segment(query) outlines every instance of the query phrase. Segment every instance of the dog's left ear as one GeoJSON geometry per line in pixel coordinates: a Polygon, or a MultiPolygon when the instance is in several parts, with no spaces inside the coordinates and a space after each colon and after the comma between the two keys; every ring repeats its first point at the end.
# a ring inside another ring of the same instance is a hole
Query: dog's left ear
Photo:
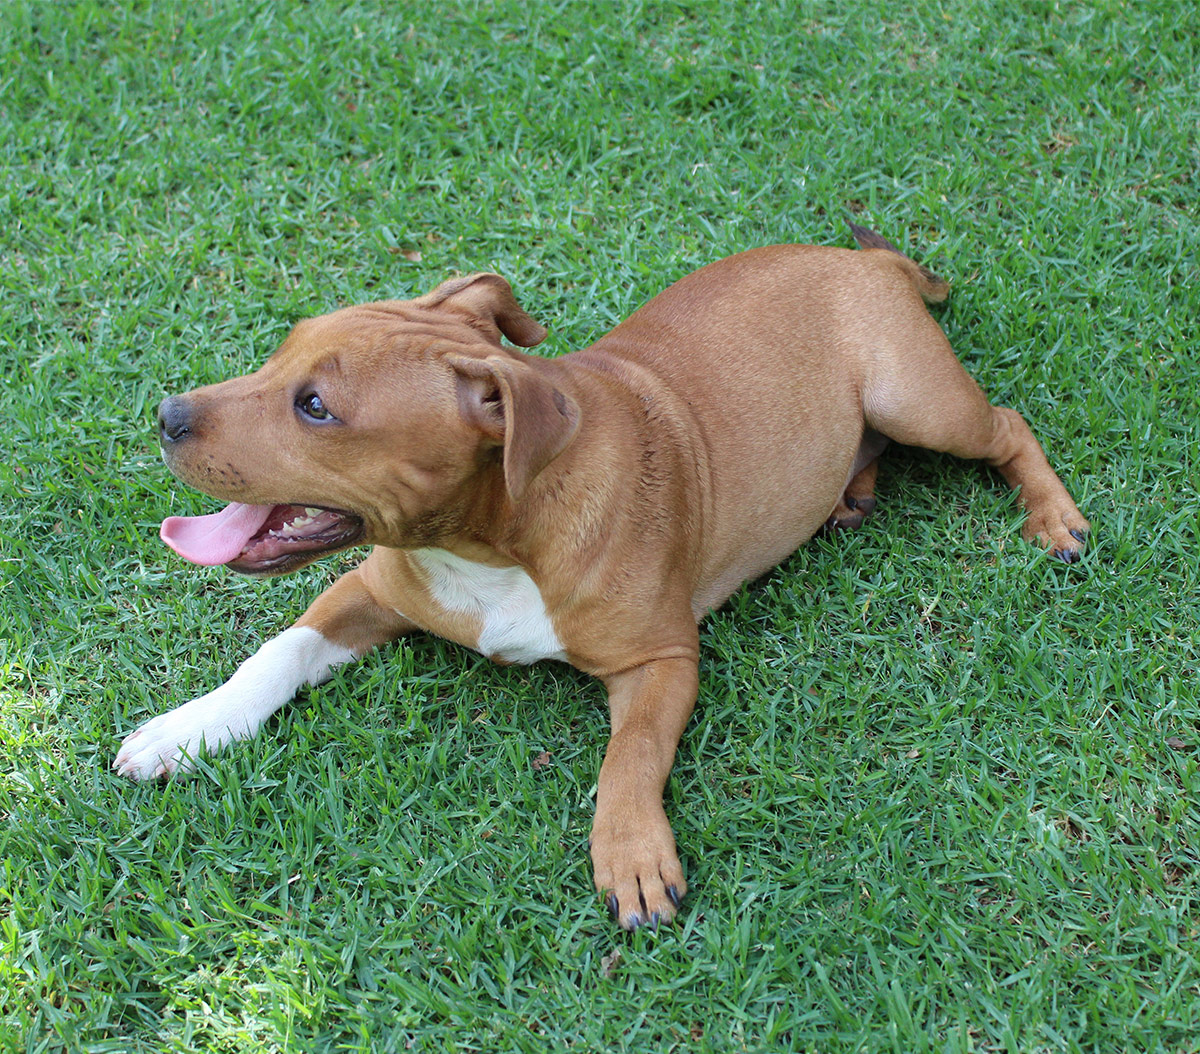
{"type": "Polygon", "coordinates": [[[447,308],[468,316],[467,321],[482,332],[493,343],[499,346],[501,333],[513,343],[522,347],[534,347],[545,339],[547,330],[534,320],[516,301],[510,285],[502,276],[492,273],[476,273],[447,281],[413,302],[421,306],[447,308]]]}
{"type": "Polygon", "coordinates": [[[562,452],[575,436],[580,420],[580,410],[575,401],[557,388],[528,363],[515,356],[490,355],[482,359],[452,353],[444,357],[458,375],[458,395],[460,410],[464,417],[494,443],[503,445],[503,464],[506,489],[513,500],[520,499],[533,479],[562,452]]]}

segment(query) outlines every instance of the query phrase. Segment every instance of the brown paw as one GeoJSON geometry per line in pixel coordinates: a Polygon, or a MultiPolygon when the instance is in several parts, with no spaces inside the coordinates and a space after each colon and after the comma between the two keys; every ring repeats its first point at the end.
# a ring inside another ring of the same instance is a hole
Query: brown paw
{"type": "Polygon", "coordinates": [[[1081,558],[1091,526],[1072,504],[1071,509],[1037,516],[1031,514],[1023,526],[1022,535],[1026,541],[1049,549],[1053,556],[1067,563],[1078,562],[1081,558]]]}
{"type": "Polygon", "coordinates": [[[856,529],[876,510],[876,499],[872,496],[855,497],[848,490],[839,501],[825,523],[825,527],[830,530],[837,529],[841,530],[856,529]]]}
{"type": "Polygon", "coordinates": [[[598,814],[592,831],[591,846],[595,884],[612,916],[624,930],[633,930],[645,925],[657,930],[658,924],[672,920],[688,888],[676,853],[674,839],[664,813],[659,806],[656,811],[625,811],[613,809],[598,814]]]}

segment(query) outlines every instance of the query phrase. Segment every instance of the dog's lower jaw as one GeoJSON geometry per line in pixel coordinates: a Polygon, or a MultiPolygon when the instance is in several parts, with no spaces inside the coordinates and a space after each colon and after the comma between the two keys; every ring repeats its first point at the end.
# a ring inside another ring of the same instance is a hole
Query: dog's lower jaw
{"type": "Polygon", "coordinates": [[[146,722],[126,738],[112,766],[120,774],[136,780],[147,780],[193,770],[200,753],[214,753],[232,742],[252,738],[267,719],[305,685],[321,683],[329,677],[335,667],[356,657],[352,650],[327,639],[315,629],[295,625],[269,641],[243,663],[229,680],[213,691],[146,722]]]}

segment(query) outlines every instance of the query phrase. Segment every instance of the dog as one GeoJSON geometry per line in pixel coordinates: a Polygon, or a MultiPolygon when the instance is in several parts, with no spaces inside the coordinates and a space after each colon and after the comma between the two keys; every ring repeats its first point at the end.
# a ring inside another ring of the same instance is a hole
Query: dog
{"type": "Polygon", "coordinates": [[[990,405],[925,307],[946,298],[948,284],[872,231],[851,224],[859,250],[796,244],[756,248],[713,263],[679,280],[590,347],[555,359],[532,357],[501,342],[532,348],[547,335],[496,273],[452,278],[420,298],[349,307],[301,322],[257,372],[163,400],[157,426],[166,464],[180,480],[231,505],[210,516],[165,519],[160,537],[186,560],[252,575],[279,575],[349,546],[373,545],[365,560],[322,593],[294,625],[266,643],[218,689],[150,720],[123,740],[115,770],[140,781],[188,770],[198,754],[250,737],[301,687],[328,679],[333,668],[413,630],[424,629],[508,664],[560,659],[604,681],[610,701],[611,735],[600,771],[590,846],[596,888],[626,930],[673,919],[687,887],[661,797],[680,737],[698,698],[698,623],[743,584],[774,567],[822,527],[855,527],[874,509],[877,460],[888,440],[988,462],[1020,493],[1024,536],[1068,563],[1079,559],[1089,527],[1018,412],[990,405]]]}

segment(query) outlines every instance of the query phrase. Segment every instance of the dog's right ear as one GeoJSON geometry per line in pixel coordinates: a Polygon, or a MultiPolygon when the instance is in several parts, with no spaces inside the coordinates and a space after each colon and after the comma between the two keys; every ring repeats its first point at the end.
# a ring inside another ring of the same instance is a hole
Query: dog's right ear
{"type": "Polygon", "coordinates": [[[448,309],[464,315],[467,322],[482,333],[493,343],[499,346],[501,333],[513,343],[522,347],[534,347],[545,339],[547,331],[518,304],[507,281],[500,275],[493,273],[476,273],[445,281],[429,293],[412,302],[420,307],[448,309]]]}
{"type": "Polygon", "coordinates": [[[459,407],[464,419],[477,428],[491,446],[503,446],[503,465],[506,488],[512,500],[520,500],[530,483],[574,438],[580,422],[580,411],[576,402],[556,387],[538,370],[514,353],[489,355],[483,359],[452,353],[444,357],[459,377],[459,407]]]}

